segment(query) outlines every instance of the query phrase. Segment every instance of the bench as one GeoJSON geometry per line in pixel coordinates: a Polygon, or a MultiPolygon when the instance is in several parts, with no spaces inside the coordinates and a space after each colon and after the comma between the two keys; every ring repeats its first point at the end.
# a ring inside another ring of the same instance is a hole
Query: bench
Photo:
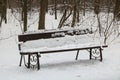
{"type": "MultiPolygon", "coordinates": [[[[36,67],[39,71],[40,67],[40,64],[39,57],[41,57],[41,54],[54,53],[60,52],[71,51],[77,51],[76,58],[75,57],[76,61],[78,59],[79,51],[82,50],[87,50],[89,53],[89,58],[92,59],[97,59],[97,58],[101,61],[103,60],[102,53],[103,48],[107,47],[106,45],[98,46],[92,46],[80,47],[76,47],[61,49],[49,50],[45,50],[41,51],[43,50],[31,51],[26,51],[28,52],[21,51],[21,44],[23,44],[27,41],[31,41],[39,39],[44,39],[63,37],[66,35],[67,35],[71,34],[69,33],[70,31],[65,30],[62,30],[58,31],[50,31],[44,32],[34,33],[34,34],[32,33],[28,34],[18,35],[18,40],[20,43],[19,45],[18,43],[19,51],[21,56],[19,66],[21,66],[22,62],[23,59],[25,64],[25,65],[27,68],[36,67]],[[28,59],[26,64],[25,60],[25,57],[26,55],[28,59]],[[35,62],[34,63],[34,64],[31,63],[35,62]],[[67,34],[68,33],[70,34],[67,34]],[[96,55],[98,56],[95,56],[96,55]]],[[[72,32],[76,33],[73,31],[72,31],[72,32]]],[[[83,32],[82,33],[83,35],[83,32]]]]}

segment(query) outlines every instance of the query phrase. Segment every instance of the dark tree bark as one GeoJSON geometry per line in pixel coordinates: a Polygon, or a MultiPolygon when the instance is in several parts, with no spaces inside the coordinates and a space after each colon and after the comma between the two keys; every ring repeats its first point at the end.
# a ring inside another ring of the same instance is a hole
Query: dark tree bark
{"type": "Polygon", "coordinates": [[[85,16],[86,5],[86,1],[84,0],[83,4],[84,6],[83,15],[85,16]]]}
{"type": "Polygon", "coordinates": [[[4,20],[6,24],[7,22],[7,0],[1,0],[0,3],[0,18],[1,16],[0,24],[0,28],[3,20],[4,20]]]}
{"type": "Polygon", "coordinates": [[[72,14],[72,10],[71,7],[67,6],[65,6],[65,9],[62,17],[59,23],[58,29],[59,28],[61,28],[65,22],[70,16],[72,14]]]}
{"type": "Polygon", "coordinates": [[[67,14],[67,11],[66,8],[61,19],[59,23],[58,29],[59,27],[60,29],[63,25],[65,21],[65,18],[67,14]]]}
{"type": "Polygon", "coordinates": [[[94,3],[94,11],[97,16],[98,24],[98,28],[100,36],[101,36],[101,24],[99,15],[100,11],[100,0],[95,0],[94,3]]]}
{"type": "Polygon", "coordinates": [[[97,14],[98,26],[100,37],[101,35],[101,24],[99,15],[97,14]]]}
{"type": "Polygon", "coordinates": [[[116,0],[115,5],[114,13],[114,17],[116,20],[120,20],[120,0],[116,0]]]}
{"type": "Polygon", "coordinates": [[[77,0],[77,22],[81,21],[80,20],[79,17],[80,15],[79,16],[80,12],[79,14],[80,10],[79,8],[80,2],[80,0],[77,0]]]}
{"type": "Polygon", "coordinates": [[[73,17],[71,27],[74,27],[76,22],[76,18],[77,12],[76,0],[74,0],[73,3],[73,17]]]}
{"type": "Polygon", "coordinates": [[[57,19],[57,7],[56,9],[57,5],[57,0],[54,0],[54,7],[55,11],[54,9],[55,13],[55,19],[57,19]]]}
{"type": "Polygon", "coordinates": [[[7,23],[7,0],[4,0],[4,4],[5,3],[3,7],[4,12],[3,10],[4,15],[3,13],[4,17],[5,23],[7,23]]]}
{"type": "Polygon", "coordinates": [[[46,0],[46,12],[48,12],[48,11],[49,5],[48,7],[49,3],[48,2],[50,1],[46,0]]]}
{"type": "Polygon", "coordinates": [[[27,17],[28,7],[27,6],[28,0],[24,0],[23,8],[24,16],[24,32],[27,31],[27,17]]]}
{"type": "Polygon", "coordinates": [[[21,19],[23,22],[24,18],[24,0],[18,0],[19,3],[18,4],[20,5],[21,11],[21,19]]]}
{"type": "Polygon", "coordinates": [[[95,14],[99,14],[100,10],[100,0],[95,0],[94,5],[94,10],[95,14]]]}
{"type": "Polygon", "coordinates": [[[39,24],[38,29],[45,29],[45,17],[46,11],[46,7],[47,3],[46,5],[47,0],[41,0],[40,5],[40,9],[39,20],[39,24]]]}

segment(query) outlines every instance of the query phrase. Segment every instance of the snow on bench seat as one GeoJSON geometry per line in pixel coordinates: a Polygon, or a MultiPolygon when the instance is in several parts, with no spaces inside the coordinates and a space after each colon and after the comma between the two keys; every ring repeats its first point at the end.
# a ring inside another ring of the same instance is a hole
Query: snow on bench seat
{"type": "MultiPolygon", "coordinates": [[[[61,50],[61,51],[73,49],[73,52],[75,50],[87,48],[90,47],[88,48],[92,47],[90,48],[95,47],[100,47],[100,45],[98,44],[80,44],[76,45],[68,45],[62,46],[50,47],[46,47],[32,48],[27,48],[27,47],[23,49],[22,48],[20,52],[23,53],[28,53],[26,52],[31,53],[36,52],[40,52],[43,53],[41,52],[54,51],[61,50]]],[[[101,46],[102,48],[102,45],[101,46]]]]}

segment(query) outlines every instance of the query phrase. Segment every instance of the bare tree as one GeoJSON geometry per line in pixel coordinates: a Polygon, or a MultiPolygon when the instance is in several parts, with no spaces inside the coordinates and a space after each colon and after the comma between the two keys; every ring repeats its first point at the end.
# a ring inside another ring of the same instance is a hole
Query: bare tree
{"type": "Polygon", "coordinates": [[[55,19],[57,19],[57,0],[54,0],[54,5],[55,15],[55,19]]]}
{"type": "Polygon", "coordinates": [[[24,0],[23,3],[23,10],[24,20],[23,18],[24,24],[24,32],[27,31],[27,16],[28,8],[27,3],[28,5],[28,0],[24,0]]]}
{"type": "Polygon", "coordinates": [[[120,0],[116,0],[115,5],[114,13],[114,17],[116,20],[120,20],[120,0]]]}
{"type": "Polygon", "coordinates": [[[79,6],[80,4],[80,0],[77,0],[77,4],[76,2],[77,8],[77,22],[81,21],[80,20],[79,18],[80,12],[79,6]]]}
{"type": "Polygon", "coordinates": [[[84,5],[83,14],[85,16],[86,4],[86,0],[84,0],[83,5],[84,5]]]}
{"type": "Polygon", "coordinates": [[[0,18],[1,16],[0,24],[0,28],[3,20],[4,20],[6,24],[7,22],[7,0],[1,0],[0,3],[0,18]]]}
{"type": "MultiPolygon", "coordinates": [[[[116,32],[116,27],[115,26],[118,26],[116,25],[117,22],[115,22],[115,14],[119,14],[119,13],[116,13],[114,12],[113,15],[112,15],[113,17],[111,18],[110,14],[111,12],[110,12],[111,5],[114,5],[114,2],[112,0],[109,0],[107,1],[107,9],[108,10],[106,14],[107,14],[106,24],[107,24],[104,31],[104,44],[106,44],[107,43],[108,38],[110,38],[111,35],[116,32]],[[114,13],[115,13],[115,14],[114,13]]],[[[119,33],[117,33],[117,37],[118,37],[119,33]]],[[[117,15],[116,16],[117,17],[117,15]]],[[[113,7],[114,7],[114,6],[113,7]]],[[[117,12],[117,11],[116,11],[117,12]]],[[[115,36],[115,35],[114,35],[115,36]]]]}
{"type": "Polygon", "coordinates": [[[97,17],[98,23],[98,28],[100,36],[101,36],[101,24],[99,15],[100,11],[100,0],[95,0],[94,5],[94,11],[97,17]]]}
{"type": "Polygon", "coordinates": [[[39,20],[39,24],[38,29],[45,29],[45,19],[46,9],[47,3],[46,5],[47,1],[48,0],[41,0],[40,3],[40,9],[39,20]]]}
{"type": "Polygon", "coordinates": [[[71,6],[67,5],[65,5],[64,12],[62,17],[59,23],[58,28],[61,28],[65,22],[70,16],[72,14],[72,10],[71,6]]]}
{"type": "Polygon", "coordinates": [[[77,10],[76,0],[73,0],[72,7],[73,5],[73,15],[71,27],[74,27],[76,22],[76,18],[77,10]]]}

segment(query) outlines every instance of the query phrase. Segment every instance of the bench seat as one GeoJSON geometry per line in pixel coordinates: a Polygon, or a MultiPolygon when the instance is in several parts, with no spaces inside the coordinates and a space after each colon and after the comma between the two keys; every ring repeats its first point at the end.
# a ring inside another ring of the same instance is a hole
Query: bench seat
{"type": "Polygon", "coordinates": [[[21,57],[20,61],[20,65],[21,67],[22,60],[25,55],[28,55],[28,65],[26,65],[28,69],[29,67],[30,69],[30,63],[31,65],[30,60],[30,56],[35,55],[36,55],[37,62],[37,66],[38,70],[40,69],[39,56],[40,58],[41,54],[51,53],[55,53],[69,51],[77,51],[76,58],[75,57],[76,61],[78,59],[79,51],[82,50],[87,50],[90,54],[89,55],[91,60],[93,58],[91,57],[99,58],[101,62],[103,60],[102,53],[102,49],[108,46],[105,45],[101,46],[94,46],[80,47],[75,47],[69,48],[71,47],[67,48],[61,49],[56,49],[52,50],[54,49],[50,50],[40,50],[39,48],[37,49],[29,49],[25,51],[20,51],[21,57]],[[93,54],[96,54],[100,56],[93,56],[93,54]]]}

